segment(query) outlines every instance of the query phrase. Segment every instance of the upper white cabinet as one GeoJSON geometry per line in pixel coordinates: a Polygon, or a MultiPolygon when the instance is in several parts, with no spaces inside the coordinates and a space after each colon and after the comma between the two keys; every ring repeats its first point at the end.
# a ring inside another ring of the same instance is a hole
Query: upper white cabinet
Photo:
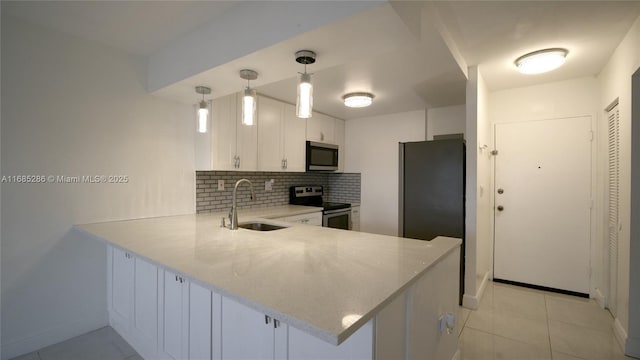
{"type": "Polygon", "coordinates": [[[338,164],[338,168],[337,172],[343,172],[344,170],[345,148],[345,120],[335,119],[335,127],[334,131],[335,139],[335,144],[339,145],[338,164]]]}
{"type": "Polygon", "coordinates": [[[284,150],[283,154],[285,162],[285,170],[290,171],[301,172],[305,172],[306,154],[306,121],[297,117],[295,113],[295,105],[284,104],[284,112],[283,121],[284,127],[283,146],[284,150]]]}
{"type": "Polygon", "coordinates": [[[249,171],[257,169],[257,126],[246,126],[241,123],[240,111],[241,103],[240,94],[232,94],[212,101],[210,128],[208,134],[196,134],[196,170],[242,170],[249,171]]]}
{"type": "Polygon", "coordinates": [[[314,112],[312,117],[307,119],[307,123],[306,136],[307,140],[312,141],[328,143],[335,144],[335,119],[326,115],[319,113],[314,112]]]}
{"type": "Polygon", "coordinates": [[[305,149],[305,138],[306,124],[303,119],[298,119],[295,115],[295,108],[291,105],[259,95],[258,102],[258,170],[265,171],[304,171],[305,163],[304,153],[305,149]]]}

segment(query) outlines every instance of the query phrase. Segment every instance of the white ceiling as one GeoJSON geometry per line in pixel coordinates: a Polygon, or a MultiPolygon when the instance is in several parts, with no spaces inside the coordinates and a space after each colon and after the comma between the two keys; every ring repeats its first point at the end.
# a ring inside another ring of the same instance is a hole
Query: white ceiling
{"type": "Polygon", "coordinates": [[[590,75],[597,75],[640,13],[640,2],[635,1],[442,1],[433,3],[438,14],[469,65],[480,64],[482,74],[490,89],[495,90],[526,86],[590,75]],[[537,50],[553,47],[560,47],[570,50],[565,65],[553,72],[539,75],[522,75],[516,71],[514,60],[521,55],[537,50]]]}
{"type": "MultiPolygon", "coordinates": [[[[598,74],[611,54],[640,12],[640,1],[442,1],[430,2],[393,1],[338,21],[221,65],[157,91],[156,95],[189,103],[196,103],[195,85],[212,86],[214,98],[241,90],[245,83],[238,76],[239,69],[250,68],[259,72],[260,78],[251,84],[261,93],[290,102],[295,102],[296,73],[303,68],[294,61],[294,51],[307,48],[318,52],[318,62],[308,67],[314,82],[314,108],[336,117],[347,119],[465,103],[465,78],[450,46],[457,48],[468,65],[478,65],[490,89],[499,90],[598,74]],[[565,66],[548,74],[529,76],[518,74],[513,63],[514,59],[525,53],[547,47],[566,47],[570,51],[565,66]],[[373,106],[363,109],[348,109],[343,106],[340,97],[350,91],[372,91],[376,96],[373,106]]],[[[13,2],[2,1],[2,14],[11,16],[140,55],[149,56],[170,44],[178,42],[200,26],[231,13],[236,1],[131,1],[67,2],[63,1],[13,2]]]]}
{"type": "Polygon", "coordinates": [[[17,18],[69,34],[117,48],[133,54],[148,55],[209,21],[223,15],[232,7],[236,5],[236,1],[217,1],[2,1],[2,13],[17,18]]]}

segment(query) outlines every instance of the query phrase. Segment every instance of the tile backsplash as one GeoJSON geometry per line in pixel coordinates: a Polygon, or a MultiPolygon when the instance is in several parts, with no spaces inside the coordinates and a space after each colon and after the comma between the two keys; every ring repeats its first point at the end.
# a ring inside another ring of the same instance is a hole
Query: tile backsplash
{"type": "Polygon", "coordinates": [[[324,200],[337,202],[360,203],[361,173],[304,173],[282,172],[249,172],[227,171],[196,171],[196,213],[202,213],[228,211],[231,207],[233,187],[236,181],[242,178],[247,178],[252,182],[256,193],[255,201],[250,200],[250,191],[247,184],[240,185],[237,192],[237,204],[239,209],[285,205],[289,203],[289,187],[295,185],[324,185],[324,200]],[[271,191],[265,191],[265,182],[274,179],[271,191]],[[217,190],[218,180],[224,180],[224,190],[217,190]]]}

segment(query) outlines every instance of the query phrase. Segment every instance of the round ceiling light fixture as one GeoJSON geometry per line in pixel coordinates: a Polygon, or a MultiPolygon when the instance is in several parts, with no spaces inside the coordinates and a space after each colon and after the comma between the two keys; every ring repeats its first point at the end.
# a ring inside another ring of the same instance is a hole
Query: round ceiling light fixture
{"type": "Polygon", "coordinates": [[[355,108],[367,107],[371,105],[374,97],[374,95],[370,93],[360,92],[356,92],[352,93],[348,93],[343,96],[344,105],[348,107],[355,108]]]}
{"type": "Polygon", "coordinates": [[[561,48],[550,48],[529,53],[522,56],[515,60],[515,64],[521,73],[526,74],[538,74],[548,72],[556,69],[563,65],[568,52],[568,50],[561,48]]]}

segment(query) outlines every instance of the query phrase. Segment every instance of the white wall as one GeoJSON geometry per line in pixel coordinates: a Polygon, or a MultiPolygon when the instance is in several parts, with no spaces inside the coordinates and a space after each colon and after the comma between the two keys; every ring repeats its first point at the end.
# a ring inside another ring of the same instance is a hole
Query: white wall
{"type": "MultiPolygon", "coordinates": [[[[637,310],[640,299],[635,298],[633,303],[629,297],[630,292],[629,283],[639,292],[640,282],[630,283],[630,262],[640,262],[640,254],[635,253],[630,256],[631,223],[638,224],[640,221],[637,217],[631,218],[631,187],[640,187],[640,179],[631,179],[631,132],[632,128],[631,105],[631,76],[640,66],[640,18],[638,18],[628,33],[615,51],[598,77],[600,89],[600,96],[598,106],[601,111],[615,99],[619,97],[620,131],[620,175],[619,192],[620,196],[619,215],[622,226],[619,236],[618,297],[616,325],[618,339],[626,343],[627,352],[635,356],[640,356],[640,314],[637,310]],[[629,303],[635,304],[630,311],[629,303]],[[628,335],[628,341],[624,340],[628,335]]],[[[601,192],[605,190],[606,183],[602,182],[598,185],[601,192]]],[[[602,216],[603,221],[605,215],[603,211],[602,216]]],[[[634,142],[640,140],[633,138],[634,142]]]]}
{"type": "Polygon", "coordinates": [[[413,111],[403,113],[356,119],[346,121],[346,141],[345,172],[361,172],[361,231],[398,236],[398,218],[399,142],[421,141],[425,140],[425,111],[413,111]]]}
{"type": "Polygon", "coordinates": [[[86,238],[71,230],[73,224],[194,212],[194,145],[195,123],[192,107],[161,100],[145,93],[145,60],[103,46],[2,17],[2,153],[2,175],[127,175],[130,182],[123,184],[2,184],[2,359],[8,358],[106,325],[106,245],[86,238]]]}
{"type": "Polygon", "coordinates": [[[445,107],[428,109],[426,119],[426,140],[433,140],[434,135],[452,134],[465,133],[466,127],[466,105],[457,105],[445,107]]]}

